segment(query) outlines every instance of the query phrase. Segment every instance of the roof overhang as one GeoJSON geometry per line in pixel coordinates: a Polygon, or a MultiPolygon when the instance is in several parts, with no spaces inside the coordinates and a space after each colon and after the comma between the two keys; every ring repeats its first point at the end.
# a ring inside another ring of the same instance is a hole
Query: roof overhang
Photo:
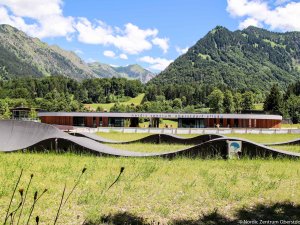
{"type": "Polygon", "coordinates": [[[235,119],[255,119],[278,120],[282,120],[282,116],[278,115],[256,114],[203,114],[171,113],[124,113],[102,112],[39,112],[38,115],[40,117],[104,117],[127,118],[163,118],[167,119],[190,118],[201,118],[208,119],[206,118],[235,119]]]}

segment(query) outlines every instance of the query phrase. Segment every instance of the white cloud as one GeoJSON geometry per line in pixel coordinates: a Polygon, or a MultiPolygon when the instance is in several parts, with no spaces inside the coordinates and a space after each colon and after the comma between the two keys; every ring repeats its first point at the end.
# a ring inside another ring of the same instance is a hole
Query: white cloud
{"type": "Polygon", "coordinates": [[[239,25],[239,29],[243,29],[249,27],[249,26],[262,27],[262,24],[257,20],[253,18],[247,18],[247,19],[240,23],[239,25]]]}
{"type": "Polygon", "coordinates": [[[123,52],[129,54],[138,54],[146,50],[149,50],[153,47],[149,39],[156,37],[158,33],[158,29],[146,29],[144,30],[133,24],[129,23],[125,25],[124,31],[119,28],[113,28],[105,24],[98,21],[93,24],[86,18],[80,18],[76,24],[76,28],[79,33],[78,40],[81,42],[90,44],[111,45],[119,49],[123,52]]]}
{"type": "Polygon", "coordinates": [[[127,55],[123,53],[124,54],[120,54],[119,57],[121,59],[127,60],[128,58],[128,56],[127,55]]]}
{"type": "Polygon", "coordinates": [[[280,5],[271,8],[268,2],[260,0],[227,0],[228,5],[227,10],[232,16],[237,17],[242,17],[243,21],[241,22],[240,27],[245,27],[245,24],[249,24],[254,22],[258,25],[264,25],[268,27],[273,30],[290,31],[300,31],[300,2],[288,1],[281,1],[280,5]]]}
{"type": "Polygon", "coordinates": [[[156,29],[149,29],[143,30],[141,29],[137,26],[130,23],[129,23],[125,25],[124,35],[116,35],[114,39],[112,40],[112,44],[126,53],[131,54],[138,54],[143,51],[152,49],[152,45],[149,40],[146,39],[149,37],[154,37],[158,34],[158,30],[156,29]]]}
{"type": "Polygon", "coordinates": [[[63,11],[63,0],[0,0],[0,24],[9,24],[25,32],[31,36],[40,38],[55,37],[64,37],[70,42],[76,34],[78,41],[84,43],[108,46],[113,46],[119,49],[121,53],[130,54],[138,54],[144,51],[149,50],[153,47],[153,44],[157,45],[162,48],[165,53],[169,47],[167,38],[158,38],[158,30],[154,28],[143,29],[131,23],[125,24],[123,28],[109,26],[99,20],[91,21],[83,17],[76,17],[64,16],[63,11]]]}
{"type": "Polygon", "coordinates": [[[167,38],[161,38],[155,37],[157,38],[152,39],[152,43],[155,45],[159,46],[163,51],[164,53],[168,53],[167,52],[169,48],[169,39],[167,38]]]}
{"type": "Polygon", "coordinates": [[[45,1],[35,0],[1,0],[0,5],[1,12],[0,15],[0,24],[8,24],[22,30],[28,34],[32,36],[41,38],[50,37],[63,37],[70,38],[71,34],[75,32],[73,25],[74,19],[73,17],[64,17],[62,10],[62,0],[49,0],[45,1]],[[24,18],[31,18],[34,22],[30,24],[25,22],[24,18]]]}
{"type": "Polygon", "coordinates": [[[11,15],[9,15],[7,9],[4,7],[0,5],[0,24],[8,24],[17,28],[25,32],[32,30],[36,30],[37,29],[37,25],[35,24],[30,25],[26,24],[23,18],[11,15]]]}
{"type": "Polygon", "coordinates": [[[113,51],[107,50],[103,52],[103,55],[107,57],[114,58],[115,57],[115,53],[113,51]]]}
{"type": "Polygon", "coordinates": [[[184,48],[179,48],[181,47],[176,46],[176,52],[180,55],[184,54],[188,51],[188,47],[184,48]]]}
{"type": "Polygon", "coordinates": [[[93,25],[88,19],[84,18],[78,18],[78,20],[76,24],[76,28],[79,34],[78,36],[78,40],[83,43],[94,44],[98,44],[105,45],[109,44],[110,40],[114,38],[112,35],[112,31],[111,28],[104,24],[100,21],[96,21],[96,25],[93,25]]]}
{"type": "Polygon", "coordinates": [[[149,56],[145,56],[141,58],[139,58],[139,61],[149,63],[147,64],[151,64],[152,65],[148,68],[155,70],[161,71],[165,69],[169,64],[173,62],[173,60],[169,60],[164,58],[154,58],[149,56]]]}

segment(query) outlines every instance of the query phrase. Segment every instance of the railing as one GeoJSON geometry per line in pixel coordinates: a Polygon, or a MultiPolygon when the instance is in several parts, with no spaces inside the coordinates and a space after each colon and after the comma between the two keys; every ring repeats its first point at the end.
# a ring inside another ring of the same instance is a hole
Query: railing
{"type": "Polygon", "coordinates": [[[235,134],[233,133],[240,134],[286,134],[291,133],[296,134],[300,134],[300,129],[278,129],[256,128],[218,128],[220,129],[214,128],[142,128],[108,127],[100,127],[96,128],[80,127],[74,127],[73,130],[77,132],[87,132],[91,133],[100,132],[109,132],[132,133],[151,133],[156,134],[154,133],[163,134],[225,134],[223,135],[230,134],[235,134]]]}
{"type": "Polygon", "coordinates": [[[39,122],[41,121],[37,118],[23,118],[13,117],[12,120],[16,120],[27,121],[39,122]]]}

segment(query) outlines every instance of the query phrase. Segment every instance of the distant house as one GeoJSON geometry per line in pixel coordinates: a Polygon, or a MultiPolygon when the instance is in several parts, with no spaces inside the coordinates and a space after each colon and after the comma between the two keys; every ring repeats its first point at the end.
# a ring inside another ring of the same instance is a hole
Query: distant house
{"type": "Polygon", "coordinates": [[[19,120],[36,120],[37,118],[37,114],[40,110],[35,108],[23,107],[15,107],[17,108],[12,108],[11,111],[12,115],[12,119],[19,120]]]}

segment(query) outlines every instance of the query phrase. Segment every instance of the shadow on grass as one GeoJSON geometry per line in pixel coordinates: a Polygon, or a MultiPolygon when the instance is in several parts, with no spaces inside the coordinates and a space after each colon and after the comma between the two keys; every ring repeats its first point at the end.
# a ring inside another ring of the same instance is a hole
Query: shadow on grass
{"type": "MultiPolygon", "coordinates": [[[[198,219],[195,220],[185,219],[170,220],[168,224],[173,225],[228,225],[247,224],[246,221],[257,221],[257,224],[260,224],[260,220],[265,221],[277,221],[279,222],[269,223],[270,224],[280,224],[280,220],[291,221],[300,221],[300,205],[295,205],[289,202],[283,202],[281,203],[276,203],[272,205],[267,205],[259,204],[253,207],[240,209],[234,214],[235,219],[229,218],[221,214],[216,210],[207,214],[200,215],[198,219]]],[[[95,222],[91,222],[87,221],[84,225],[98,225],[102,224],[125,225],[160,225],[161,223],[155,221],[151,222],[145,219],[126,212],[122,213],[118,213],[111,215],[102,216],[99,220],[95,222]]]]}
{"type": "Polygon", "coordinates": [[[137,216],[127,212],[122,212],[124,213],[118,212],[118,213],[111,215],[112,214],[102,216],[99,220],[93,222],[89,221],[87,221],[83,224],[86,225],[100,225],[104,224],[123,225],[147,225],[151,223],[146,222],[146,220],[144,218],[140,217],[137,216]]]}

